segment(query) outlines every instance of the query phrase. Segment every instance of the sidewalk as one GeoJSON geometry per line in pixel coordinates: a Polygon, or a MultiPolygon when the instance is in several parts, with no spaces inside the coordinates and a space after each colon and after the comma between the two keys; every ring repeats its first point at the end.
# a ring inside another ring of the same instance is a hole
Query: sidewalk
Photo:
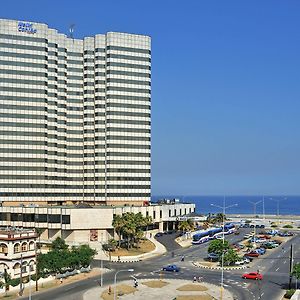
{"type": "MultiPolygon", "coordinates": [[[[154,300],[161,299],[159,300],[182,299],[191,299],[193,295],[194,299],[219,299],[220,295],[220,287],[215,285],[204,282],[202,283],[191,283],[193,281],[176,279],[165,279],[161,280],[153,279],[146,279],[142,280],[138,280],[139,284],[137,288],[133,290],[133,281],[127,281],[119,282],[123,287],[126,286],[134,291],[127,294],[123,294],[121,298],[123,300],[130,300],[141,299],[154,300]],[[152,287],[147,286],[146,284],[151,285],[152,282],[152,287]]],[[[108,286],[102,288],[100,287],[95,288],[88,291],[83,295],[83,300],[96,300],[103,299],[101,296],[103,292],[107,290],[108,286]]],[[[223,300],[234,300],[231,294],[228,290],[224,289],[223,300]]],[[[113,286],[111,286],[112,293],[105,299],[113,299],[113,286]]],[[[120,300],[120,297],[116,298],[120,300]]]]}

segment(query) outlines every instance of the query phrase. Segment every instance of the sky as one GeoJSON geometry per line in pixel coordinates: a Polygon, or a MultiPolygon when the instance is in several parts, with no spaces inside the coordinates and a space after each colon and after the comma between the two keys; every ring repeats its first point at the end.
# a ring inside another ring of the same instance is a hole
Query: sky
{"type": "Polygon", "coordinates": [[[68,33],[69,24],[75,24],[75,37],[80,38],[110,31],[117,31],[150,35],[152,39],[152,195],[256,195],[265,194],[300,195],[300,140],[299,136],[300,122],[300,32],[300,1],[257,0],[245,1],[236,0],[194,1],[157,0],[147,1],[136,0],[84,1],[69,1],[45,0],[41,1],[2,1],[0,12],[0,18],[14,19],[46,23],[60,32],[68,33]]]}

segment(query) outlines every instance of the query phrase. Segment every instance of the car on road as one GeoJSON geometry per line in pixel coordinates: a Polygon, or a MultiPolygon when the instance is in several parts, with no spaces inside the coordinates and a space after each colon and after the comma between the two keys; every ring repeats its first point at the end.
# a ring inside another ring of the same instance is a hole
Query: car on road
{"type": "Polygon", "coordinates": [[[218,261],[219,259],[219,255],[215,253],[211,252],[213,253],[208,253],[207,259],[211,261],[218,261]]]}
{"type": "Polygon", "coordinates": [[[259,255],[260,254],[255,251],[249,251],[251,252],[248,252],[244,255],[248,256],[253,257],[258,257],[259,255]]]}
{"type": "Polygon", "coordinates": [[[179,272],[180,270],[180,268],[176,265],[169,265],[165,267],[164,266],[162,270],[164,271],[175,272],[179,272]]]}
{"type": "Polygon", "coordinates": [[[242,275],[243,280],[244,279],[248,279],[261,280],[263,279],[263,275],[257,272],[249,272],[251,273],[246,273],[242,275]]]}
{"type": "Polygon", "coordinates": [[[159,232],[155,234],[155,238],[163,236],[163,233],[161,232],[159,232]]]}

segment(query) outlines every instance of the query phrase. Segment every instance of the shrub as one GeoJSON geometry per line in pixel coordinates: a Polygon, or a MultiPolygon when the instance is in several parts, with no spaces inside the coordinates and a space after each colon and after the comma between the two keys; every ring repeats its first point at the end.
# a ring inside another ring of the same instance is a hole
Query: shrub
{"type": "Polygon", "coordinates": [[[249,223],[253,222],[250,220],[246,220],[245,223],[249,224],[249,223]]]}
{"type": "Polygon", "coordinates": [[[295,292],[295,290],[293,289],[289,289],[291,290],[287,290],[284,296],[285,298],[290,299],[293,295],[295,292]]]}
{"type": "Polygon", "coordinates": [[[20,279],[18,278],[14,278],[16,279],[11,279],[9,282],[10,285],[12,286],[16,286],[20,284],[20,279]]]}
{"type": "Polygon", "coordinates": [[[287,224],[282,227],[284,228],[293,228],[293,226],[289,224],[287,224]]]}
{"type": "Polygon", "coordinates": [[[276,228],[279,227],[275,224],[272,224],[271,226],[272,228],[276,228]]]}

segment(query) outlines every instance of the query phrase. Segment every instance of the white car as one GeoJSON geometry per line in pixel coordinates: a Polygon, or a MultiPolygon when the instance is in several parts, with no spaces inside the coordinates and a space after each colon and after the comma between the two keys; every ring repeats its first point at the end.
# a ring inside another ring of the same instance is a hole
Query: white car
{"type": "Polygon", "coordinates": [[[254,235],[250,234],[246,234],[244,237],[244,239],[247,239],[252,237],[254,235]]]}
{"type": "Polygon", "coordinates": [[[246,262],[244,260],[241,260],[234,263],[237,265],[242,265],[246,262]]]}

